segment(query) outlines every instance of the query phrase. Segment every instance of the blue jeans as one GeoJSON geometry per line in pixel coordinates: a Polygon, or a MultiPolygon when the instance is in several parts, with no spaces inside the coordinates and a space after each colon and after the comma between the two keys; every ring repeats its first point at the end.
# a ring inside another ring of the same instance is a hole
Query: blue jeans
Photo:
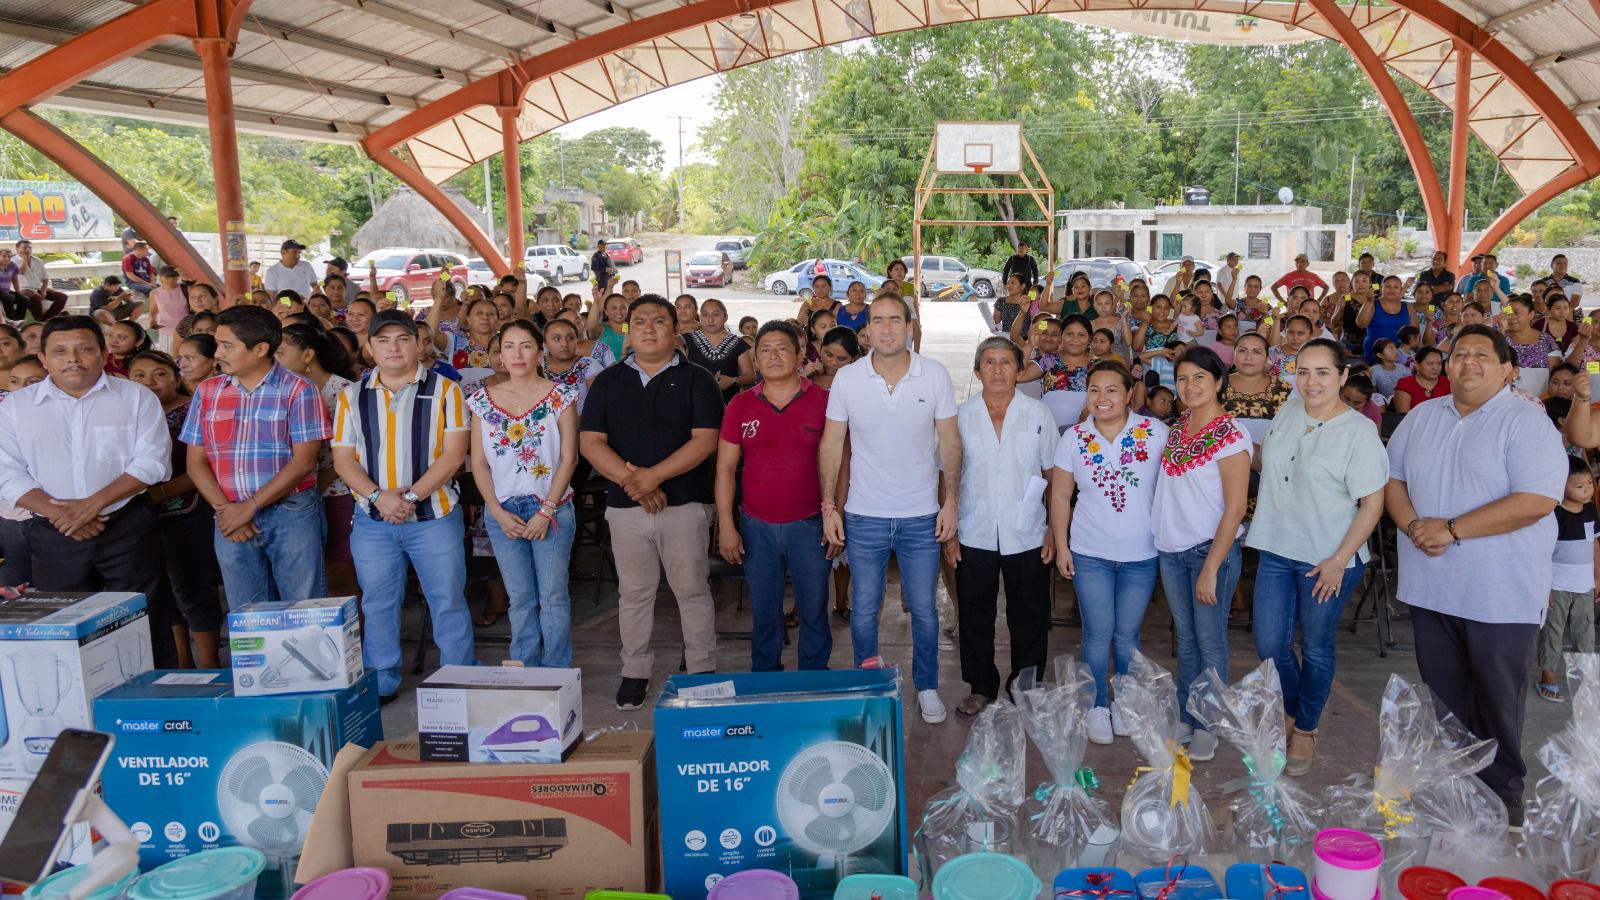
{"type": "Polygon", "coordinates": [[[889,554],[897,556],[904,598],[911,612],[913,647],[913,680],[916,691],[937,689],[939,627],[935,593],[942,550],[935,538],[935,515],[896,519],[844,514],[847,556],[855,592],[852,606],[851,629],[855,666],[878,654],[879,614],[885,591],[889,554]]]}
{"type": "MultiPolygon", "coordinates": [[[[575,516],[570,502],[559,507],[542,541],[507,537],[492,514],[485,512],[484,520],[508,599],[511,624],[511,655],[526,667],[570,667],[572,654],[571,635],[571,599],[568,587],[571,550],[575,535],[575,516]]],[[[540,499],[522,495],[500,503],[511,514],[530,522],[542,508],[540,499]]]]}
{"type": "Polygon", "coordinates": [[[1316,731],[1333,682],[1336,656],[1335,638],[1344,605],[1361,580],[1366,565],[1360,561],[1346,568],[1337,594],[1321,603],[1311,593],[1317,579],[1305,577],[1317,564],[1294,561],[1263,550],[1254,589],[1254,634],[1258,657],[1275,660],[1287,714],[1294,718],[1297,729],[1316,731]],[[1295,658],[1294,640],[1297,624],[1301,635],[1300,659],[1295,658]]]}
{"type": "Polygon", "coordinates": [[[1116,674],[1126,674],[1134,653],[1140,649],[1140,631],[1145,613],[1153,594],[1158,568],[1157,558],[1131,562],[1120,562],[1074,553],[1072,558],[1075,572],[1073,580],[1083,624],[1080,657],[1095,678],[1095,707],[1108,706],[1108,670],[1113,648],[1116,674]]]}
{"type": "Polygon", "coordinates": [[[741,535],[744,547],[744,570],[749,590],[752,615],[752,671],[781,671],[784,635],[783,610],[786,571],[794,586],[795,606],[798,621],[798,667],[802,670],[827,669],[833,645],[827,610],[829,563],[822,541],[821,515],[785,523],[769,523],[745,513],[741,515],[741,535]]]}
{"type": "Polygon", "coordinates": [[[290,495],[256,513],[254,523],[259,533],[248,541],[234,542],[213,528],[215,553],[222,577],[229,609],[236,610],[251,602],[294,602],[326,595],[327,591],[323,557],[326,529],[321,500],[315,490],[307,489],[290,495]]]}
{"type": "Polygon", "coordinates": [[[1178,663],[1177,680],[1178,700],[1182,721],[1196,727],[1202,726],[1187,710],[1188,691],[1194,680],[1206,669],[1214,669],[1225,684],[1229,681],[1228,614],[1241,569],[1241,549],[1236,538],[1225,557],[1216,577],[1216,604],[1203,604],[1195,599],[1195,584],[1212,545],[1211,540],[1181,552],[1160,552],[1158,556],[1163,587],[1173,617],[1176,635],[1178,663]]]}
{"type": "Polygon", "coordinates": [[[374,519],[358,508],[349,542],[361,591],[361,605],[364,616],[363,651],[365,666],[376,671],[380,695],[393,695],[401,685],[400,612],[407,584],[408,562],[415,571],[430,612],[434,640],[439,649],[440,665],[473,665],[473,629],[464,594],[466,575],[463,516],[459,505],[442,519],[392,524],[374,519]]]}

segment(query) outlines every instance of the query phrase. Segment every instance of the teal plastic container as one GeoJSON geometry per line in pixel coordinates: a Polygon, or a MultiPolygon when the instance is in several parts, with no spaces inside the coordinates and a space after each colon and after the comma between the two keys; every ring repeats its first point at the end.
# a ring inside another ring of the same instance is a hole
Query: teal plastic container
{"type": "MultiPolygon", "coordinates": [[[[70,892],[88,875],[88,865],[84,864],[59,872],[35,884],[23,893],[24,900],[52,900],[69,897],[70,892]]],[[[127,889],[138,879],[139,873],[136,867],[117,882],[98,889],[87,895],[85,900],[120,900],[125,897],[127,889]]]]}
{"type": "Polygon", "coordinates": [[[128,900],[254,900],[256,883],[266,864],[262,852],[246,847],[228,847],[205,851],[175,860],[158,867],[137,880],[127,894],[128,900]]]}
{"type": "Polygon", "coordinates": [[[917,900],[916,885],[911,879],[904,876],[868,873],[851,875],[839,882],[833,900],[917,900]]]}
{"type": "Polygon", "coordinates": [[[934,900],[1036,900],[1043,884],[1026,864],[1011,856],[992,853],[975,853],[957,857],[946,862],[935,875],[932,893],[934,900]]]}

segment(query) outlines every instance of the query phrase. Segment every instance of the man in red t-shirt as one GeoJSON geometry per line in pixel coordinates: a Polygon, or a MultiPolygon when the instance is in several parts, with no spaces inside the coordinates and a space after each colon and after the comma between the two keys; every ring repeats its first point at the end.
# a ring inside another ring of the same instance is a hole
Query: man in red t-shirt
{"type": "Polygon", "coordinates": [[[754,355],[763,382],[731,399],[723,416],[716,467],[715,499],[719,518],[719,552],[730,564],[743,564],[749,590],[752,615],[752,671],[782,671],[785,571],[793,584],[796,612],[799,620],[798,661],[800,669],[827,669],[833,643],[827,615],[829,561],[842,548],[825,546],[822,529],[818,453],[825,423],[828,391],[799,376],[801,337],[788,323],[772,321],[759,328],[754,355]],[[735,511],[735,480],[741,458],[745,460],[742,480],[743,510],[735,511]]]}
{"type": "Polygon", "coordinates": [[[155,287],[153,265],[149,257],[149,248],[146,242],[136,240],[131,251],[123,257],[122,264],[123,280],[129,289],[138,293],[143,297],[148,297],[149,292],[155,287]]]}
{"type": "Polygon", "coordinates": [[[1329,289],[1328,285],[1320,276],[1309,270],[1309,258],[1304,253],[1296,255],[1294,262],[1295,269],[1278,279],[1270,288],[1272,294],[1280,303],[1285,300],[1284,292],[1298,286],[1305,286],[1314,298],[1320,302],[1329,289]]]}

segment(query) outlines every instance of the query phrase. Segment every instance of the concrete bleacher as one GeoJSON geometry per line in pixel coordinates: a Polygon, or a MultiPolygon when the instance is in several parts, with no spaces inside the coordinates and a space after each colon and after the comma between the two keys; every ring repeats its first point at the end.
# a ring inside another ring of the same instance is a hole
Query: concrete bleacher
{"type": "MultiPolygon", "coordinates": [[[[111,256],[108,261],[90,262],[69,262],[54,260],[48,261],[48,274],[53,284],[59,281],[98,280],[110,275],[120,274],[122,245],[119,238],[55,239],[31,240],[36,257],[65,253],[79,256],[95,253],[111,256]]],[[[75,311],[87,310],[90,290],[84,288],[63,291],[69,296],[68,309],[75,311]]]]}

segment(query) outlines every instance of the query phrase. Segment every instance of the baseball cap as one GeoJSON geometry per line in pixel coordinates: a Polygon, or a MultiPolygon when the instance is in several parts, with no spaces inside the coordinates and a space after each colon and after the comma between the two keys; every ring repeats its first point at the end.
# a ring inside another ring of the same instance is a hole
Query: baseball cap
{"type": "Polygon", "coordinates": [[[1236,259],[1240,257],[1240,254],[1236,252],[1230,252],[1226,254],[1226,259],[1236,259]]]}
{"type": "Polygon", "coordinates": [[[370,322],[368,330],[369,338],[377,336],[384,327],[391,325],[396,325],[402,327],[413,337],[418,336],[418,328],[415,320],[410,316],[399,310],[393,309],[380,312],[373,316],[370,322]]]}
{"type": "Polygon", "coordinates": [[[349,262],[341,257],[334,257],[326,262],[326,266],[331,267],[342,273],[347,273],[349,268],[349,262]]]}
{"type": "Polygon", "coordinates": [[[291,250],[289,249],[303,250],[307,249],[306,246],[291,238],[284,241],[280,247],[280,251],[291,250]]]}
{"type": "Polygon", "coordinates": [[[1308,255],[1304,253],[1297,253],[1293,259],[1299,260],[1303,259],[1309,261],[1308,255]]]}
{"type": "Polygon", "coordinates": [[[1180,258],[1180,263],[1187,262],[1193,262],[1194,258],[1189,255],[1185,255],[1180,258]]]}

